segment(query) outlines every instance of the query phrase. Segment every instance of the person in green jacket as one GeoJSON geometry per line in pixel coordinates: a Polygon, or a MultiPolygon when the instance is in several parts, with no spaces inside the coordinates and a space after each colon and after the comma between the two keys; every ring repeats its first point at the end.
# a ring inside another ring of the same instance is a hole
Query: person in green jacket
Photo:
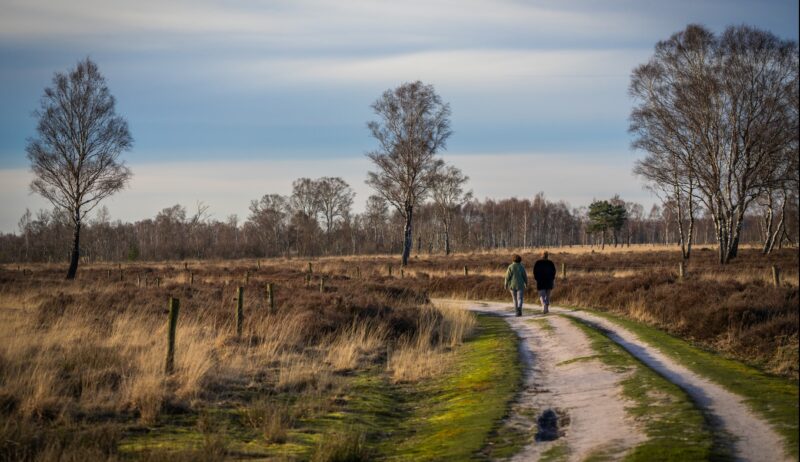
{"type": "Polygon", "coordinates": [[[505,289],[511,291],[515,309],[516,311],[516,316],[522,316],[523,295],[528,283],[527,273],[524,267],[521,263],[521,255],[513,255],[513,261],[507,270],[504,283],[505,289]]]}

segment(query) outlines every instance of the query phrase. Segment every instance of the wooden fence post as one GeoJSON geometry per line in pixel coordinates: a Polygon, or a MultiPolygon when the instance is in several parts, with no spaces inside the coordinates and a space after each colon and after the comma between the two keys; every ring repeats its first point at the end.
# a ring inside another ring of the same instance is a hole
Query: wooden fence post
{"type": "Polygon", "coordinates": [[[562,279],[566,279],[566,266],[564,262],[562,262],[561,265],[561,277],[562,279]]]}
{"type": "Polygon", "coordinates": [[[179,299],[171,297],[169,299],[168,340],[167,353],[166,359],[165,374],[171,374],[174,369],[174,359],[175,345],[177,322],[179,310],[179,299]]]}
{"type": "Polygon", "coordinates": [[[141,287],[141,275],[137,274],[137,287],[141,287]]]}
{"type": "Polygon", "coordinates": [[[684,263],[682,260],[680,263],[679,261],[678,273],[679,279],[683,280],[685,276],[685,268],[684,263]]]}
{"type": "Polygon", "coordinates": [[[469,275],[468,266],[466,265],[465,264],[463,269],[464,271],[464,276],[468,276],[469,275]]]}
{"type": "Polygon", "coordinates": [[[400,275],[401,279],[404,278],[404,270],[402,266],[400,269],[400,275]]]}
{"type": "Polygon", "coordinates": [[[243,307],[244,291],[244,287],[239,286],[237,292],[238,292],[236,312],[236,329],[237,337],[241,338],[243,329],[243,307]]]}
{"type": "Polygon", "coordinates": [[[188,271],[188,262],[184,262],[184,271],[188,271]]]}
{"type": "Polygon", "coordinates": [[[156,287],[160,289],[161,279],[160,277],[156,277],[156,287]]]}
{"type": "Polygon", "coordinates": [[[320,292],[323,293],[325,292],[325,280],[324,276],[321,276],[320,279],[320,292]]]}
{"type": "Polygon", "coordinates": [[[123,281],[123,271],[120,267],[119,272],[119,280],[122,281],[123,281]]]}
{"type": "Polygon", "coordinates": [[[244,284],[246,285],[250,284],[249,283],[250,274],[249,271],[245,271],[244,284]]]}
{"type": "Polygon", "coordinates": [[[391,277],[392,277],[392,265],[390,264],[387,265],[388,276],[391,277]]]}
{"type": "Polygon", "coordinates": [[[266,288],[268,305],[270,312],[274,312],[275,310],[274,288],[273,283],[268,283],[266,288]]]}
{"type": "Polygon", "coordinates": [[[194,276],[193,272],[189,272],[189,285],[193,285],[194,281],[194,276]]]}
{"type": "Polygon", "coordinates": [[[772,265],[771,269],[772,271],[772,275],[773,283],[774,287],[780,287],[780,269],[776,265],[772,265]]]}
{"type": "Polygon", "coordinates": [[[356,276],[359,280],[361,277],[361,273],[360,266],[356,266],[356,276]]]}
{"type": "Polygon", "coordinates": [[[305,275],[305,286],[307,289],[310,285],[311,279],[311,274],[307,273],[305,275]]]}
{"type": "Polygon", "coordinates": [[[313,270],[312,263],[310,262],[308,262],[308,271],[307,269],[308,274],[313,274],[313,270]]]}

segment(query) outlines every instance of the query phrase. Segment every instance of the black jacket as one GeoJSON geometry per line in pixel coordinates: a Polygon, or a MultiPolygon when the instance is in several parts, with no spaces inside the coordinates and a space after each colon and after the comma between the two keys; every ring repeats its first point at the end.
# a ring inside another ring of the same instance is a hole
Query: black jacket
{"type": "Polygon", "coordinates": [[[535,262],[533,269],[533,274],[537,284],[537,290],[548,290],[553,289],[554,281],[556,274],[556,267],[552,261],[543,259],[535,262]]]}

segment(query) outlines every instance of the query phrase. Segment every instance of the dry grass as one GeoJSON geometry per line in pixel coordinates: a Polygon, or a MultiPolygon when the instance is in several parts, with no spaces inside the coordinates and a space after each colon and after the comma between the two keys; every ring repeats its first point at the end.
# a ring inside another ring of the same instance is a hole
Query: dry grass
{"type": "MultiPolygon", "coordinates": [[[[153,425],[173,412],[197,411],[226,402],[251,409],[250,396],[269,396],[274,393],[309,397],[295,400],[291,404],[257,403],[249,425],[257,427],[267,441],[281,442],[299,415],[309,416],[324,411],[340,392],[342,375],[356,370],[400,364],[387,358],[387,351],[400,351],[413,339],[416,353],[429,356],[430,362],[405,380],[430,376],[450,348],[468,335],[471,318],[460,313],[425,306],[427,298],[414,290],[394,289],[378,283],[366,283],[328,273],[325,292],[321,294],[317,284],[305,289],[303,273],[284,268],[279,262],[264,263],[258,272],[250,262],[220,262],[194,267],[195,285],[186,286],[182,265],[137,265],[124,268],[125,279],[101,266],[84,267],[77,282],[62,281],[62,268],[43,265],[30,272],[0,271],[0,423],[1,437],[12,443],[0,446],[0,460],[35,460],[47,451],[56,454],[67,446],[50,447],[50,431],[104,420],[117,425],[153,425]],[[168,376],[164,374],[167,326],[166,303],[169,295],[181,298],[174,373],[168,376]],[[245,320],[242,338],[236,338],[233,320],[235,289],[245,271],[252,272],[245,290],[245,320]],[[8,426],[11,421],[29,422],[35,434],[23,456],[12,447],[20,444],[20,429],[8,426]],[[275,283],[277,309],[271,313],[264,297],[265,282],[275,283]],[[153,280],[161,278],[161,286],[137,287],[137,281],[153,280]]],[[[102,458],[114,458],[113,451],[102,458]]]]}

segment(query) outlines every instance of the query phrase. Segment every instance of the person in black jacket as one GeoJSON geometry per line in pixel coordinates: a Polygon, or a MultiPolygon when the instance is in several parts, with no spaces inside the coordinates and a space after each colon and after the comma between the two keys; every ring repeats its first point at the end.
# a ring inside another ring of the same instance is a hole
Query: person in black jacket
{"type": "Polygon", "coordinates": [[[549,313],[550,297],[550,293],[554,286],[554,282],[556,275],[556,268],[553,262],[549,260],[548,252],[544,252],[541,259],[536,261],[533,268],[533,274],[537,284],[537,288],[543,308],[544,313],[549,313]]]}

